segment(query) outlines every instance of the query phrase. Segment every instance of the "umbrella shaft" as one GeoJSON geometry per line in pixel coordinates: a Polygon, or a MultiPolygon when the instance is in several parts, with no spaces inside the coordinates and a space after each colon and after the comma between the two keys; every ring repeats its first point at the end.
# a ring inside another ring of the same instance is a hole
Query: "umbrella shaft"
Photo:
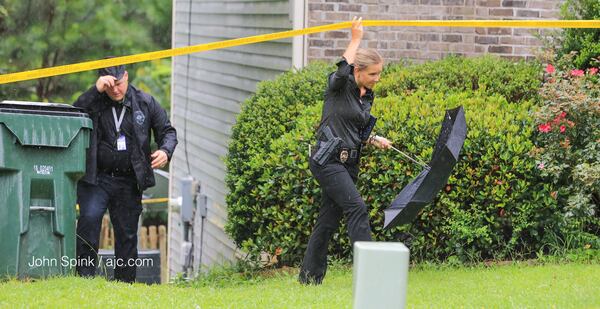
{"type": "Polygon", "coordinates": [[[421,166],[425,168],[425,167],[429,167],[428,165],[422,162],[415,159],[414,159],[405,153],[396,148],[392,146],[390,146],[391,148],[404,156],[415,163],[420,165],[421,166]]]}

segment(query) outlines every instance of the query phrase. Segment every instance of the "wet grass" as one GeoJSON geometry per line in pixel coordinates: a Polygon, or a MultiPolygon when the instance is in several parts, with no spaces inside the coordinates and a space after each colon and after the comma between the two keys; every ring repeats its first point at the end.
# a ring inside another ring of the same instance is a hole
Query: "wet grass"
{"type": "MultiPolygon", "coordinates": [[[[68,307],[72,306],[161,307],[167,306],[182,307],[220,308],[224,307],[237,308],[348,308],[352,306],[352,271],[349,267],[335,266],[328,273],[322,286],[302,286],[296,282],[297,269],[290,269],[252,277],[232,276],[224,272],[207,280],[185,283],[162,285],[126,284],[107,281],[101,278],[89,279],[74,277],[64,277],[26,282],[11,280],[0,283],[0,307],[30,306],[68,307]]],[[[409,273],[408,308],[472,308],[505,308],[509,307],[528,308],[600,308],[600,264],[594,263],[552,263],[533,265],[526,263],[510,263],[502,265],[468,267],[424,266],[411,269],[409,273]]]]}

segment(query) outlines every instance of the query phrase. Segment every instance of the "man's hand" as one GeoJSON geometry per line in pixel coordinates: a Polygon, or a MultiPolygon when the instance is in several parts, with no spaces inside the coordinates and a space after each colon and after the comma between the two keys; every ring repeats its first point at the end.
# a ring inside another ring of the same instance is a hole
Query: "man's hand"
{"type": "Polygon", "coordinates": [[[376,135],[372,137],[370,141],[371,143],[372,144],[381,149],[387,149],[391,148],[392,144],[393,143],[384,137],[378,136],[376,135]]]}
{"type": "Polygon", "coordinates": [[[109,75],[105,75],[98,78],[96,82],[96,87],[99,93],[103,93],[106,89],[114,86],[117,80],[114,76],[109,75]]]}
{"type": "Polygon", "coordinates": [[[160,168],[164,167],[168,161],[168,157],[165,151],[161,150],[158,150],[151,154],[151,156],[152,160],[151,165],[153,169],[160,168]]]}

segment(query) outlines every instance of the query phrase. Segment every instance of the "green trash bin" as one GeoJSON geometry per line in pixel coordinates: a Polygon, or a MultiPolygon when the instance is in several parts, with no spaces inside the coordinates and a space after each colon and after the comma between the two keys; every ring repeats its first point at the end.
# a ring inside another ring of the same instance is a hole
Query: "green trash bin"
{"type": "Polygon", "coordinates": [[[92,122],[84,112],[70,105],[11,101],[2,101],[0,107],[0,277],[37,278],[70,273],[75,263],[76,183],[85,173],[86,149],[88,148],[92,122]]]}

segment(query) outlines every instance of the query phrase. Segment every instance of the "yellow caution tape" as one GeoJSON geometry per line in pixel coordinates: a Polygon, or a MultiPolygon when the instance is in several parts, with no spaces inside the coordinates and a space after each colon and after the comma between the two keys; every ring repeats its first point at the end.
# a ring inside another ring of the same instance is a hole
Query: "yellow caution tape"
{"type": "MultiPolygon", "coordinates": [[[[152,199],[144,199],[142,200],[142,204],[150,204],[165,203],[169,201],[169,198],[156,198],[152,199]]],[[[76,204],[75,207],[78,212],[80,207],[79,205],[80,204],[76,204]]]]}
{"type": "Polygon", "coordinates": [[[169,201],[169,198],[155,198],[153,199],[144,199],[142,200],[142,204],[152,204],[161,203],[165,203],[169,201]]]}
{"type": "MultiPolygon", "coordinates": [[[[350,28],[352,22],[343,22],[333,24],[266,34],[196,45],[138,54],[53,67],[0,75],[0,84],[29,80],[73,73],[113,66],[147,61],[218,49],[287,38],[300,35],[350,28]]],[[[600,28],[600,20],[364,20],[362,25],[367,26],[410,27],[481,27],[504,28],[600,28]]]]}

